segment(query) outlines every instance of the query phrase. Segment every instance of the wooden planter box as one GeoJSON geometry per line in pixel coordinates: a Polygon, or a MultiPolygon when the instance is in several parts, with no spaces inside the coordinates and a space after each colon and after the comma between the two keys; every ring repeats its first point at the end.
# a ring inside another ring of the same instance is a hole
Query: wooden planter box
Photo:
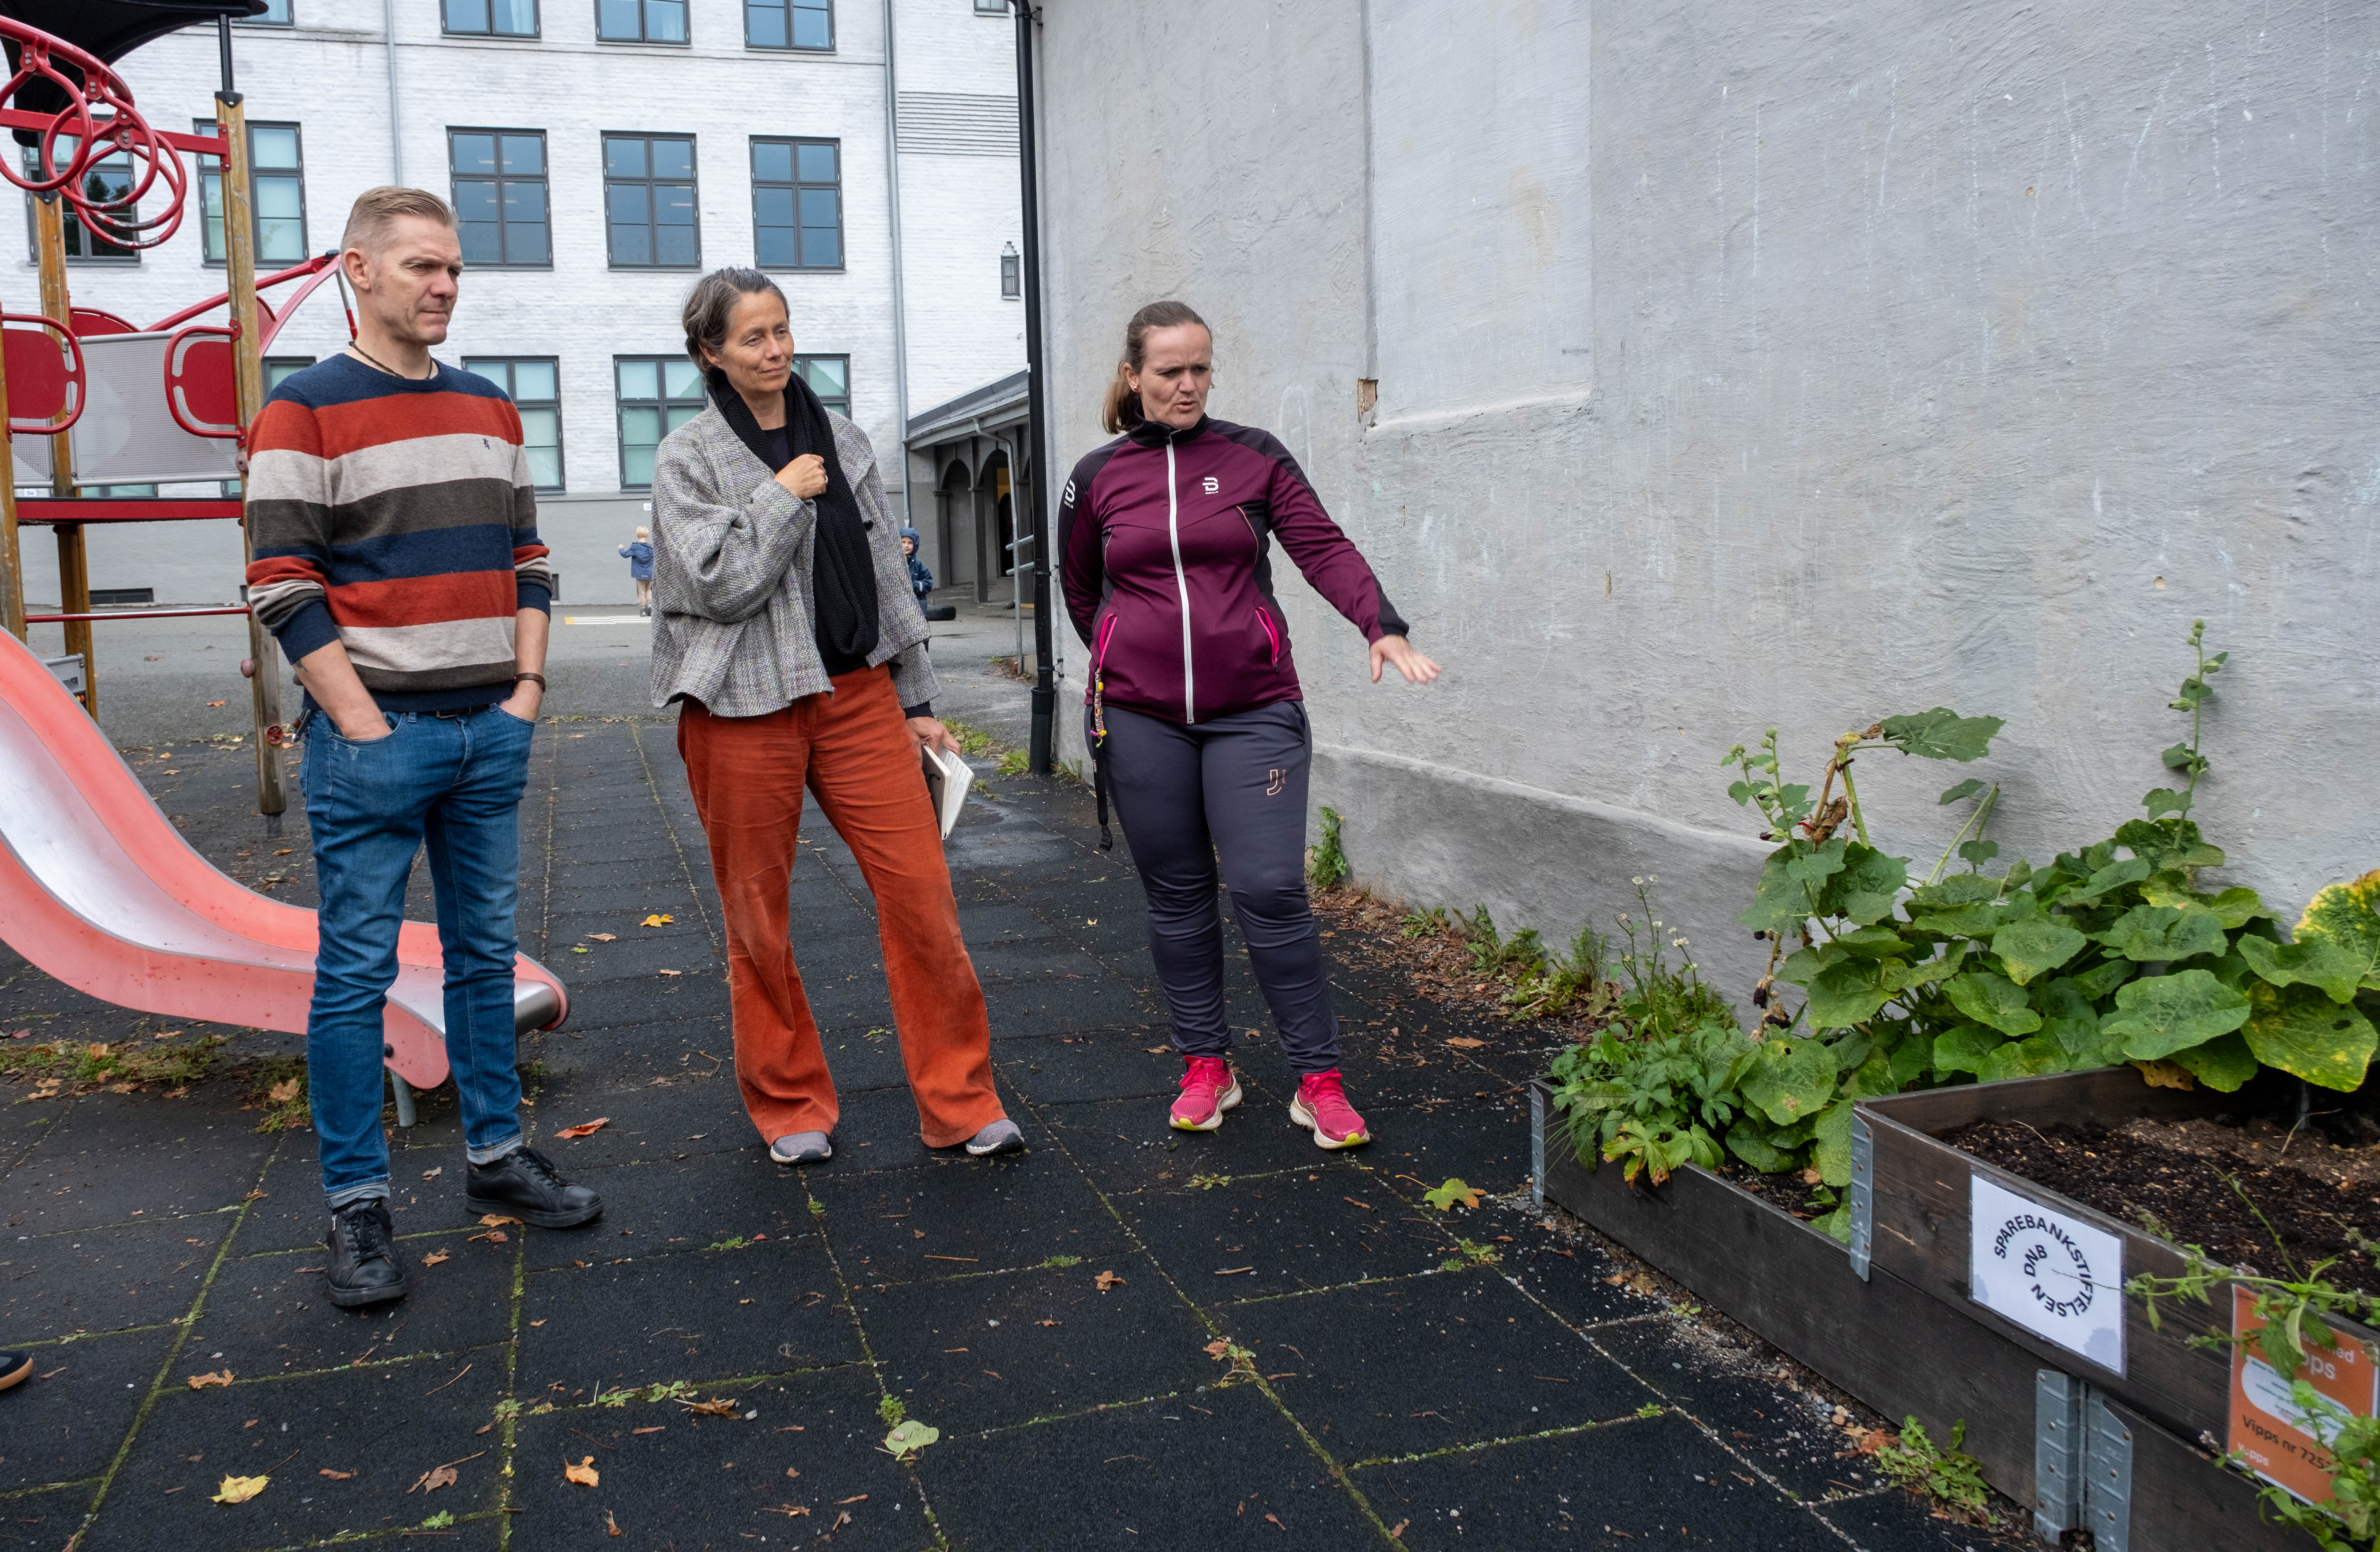
{"type": "MultiPolygon", "coordinates": [[[[2228,1428],[2230,1366],[2226,1355],[2188,1345],[2190,1337],[2229,1317],[2221,1292],[2214,1308],[2167,1303],[2162,1331],[2150,1327],[2144,1302],[2119,1292],[2121,1282],[2140,1274],[2179,1276],[2186,1263],[2173,1244],[1939,1140],[1941,1135],[1978,1121],[2017,1122],[2042,1129],[2056,1123],[2115,1126],[2138,1118],[2175,1122],[2211,1114],[2233,1103],[2216,1093],[2154,1088],[2128,1067],[1931,1090],[1860,1102],[1853,1151],[1868,1156],[1870,1202],[1868,1251],[1874,1271],[1892,1274],[2044,1361],[2068,1369],[2102,1392],[2185,1438],[2222,1442],[2228,1428]],[[1977,1179],[2120,1243],[2121,1267],[2105,1272],[2102,1291],[2121,1298],[2121,1348],[2112,1361],[2082,1353],[1979,1303],[1972,1295],[1972,1202],[1977,1179]]],[[[2333,1323],[2342,1333],[2370,1340],[2374,1333],[2344,1321],[2333,1323]]]]}
{"type": "Polygon", "coordinates": [[[2050,1540],[2066,1528],[2092,1528],[2101,1552],[2301,1552],[2311,1542],[2258,1516],[2254,1485],[2120,1398],[2085,1388],[2078,1363],[2046,1363],[2029,1346],[1880,1264],[1859,1276],[1844,1245],[1719,1176],[1689,1165],[1659,1187],[1626,1184],[1617,1164],[1590,1170],[1575,1158],[1544,1083],[1532,1085],[1534,1178],[1540,1196],[1571,1211],[1768,1342],[1892,1420],[1914,1414],[1938,1440],[1963,1420],[1966,1448],[1996,1488],[2035,1510],[2035,1526],[2050,1540]]]}

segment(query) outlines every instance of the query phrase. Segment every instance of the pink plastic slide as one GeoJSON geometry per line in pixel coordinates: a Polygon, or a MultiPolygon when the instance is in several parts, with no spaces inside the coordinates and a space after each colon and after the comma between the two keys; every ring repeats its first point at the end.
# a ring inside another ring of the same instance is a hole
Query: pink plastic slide
{"type": "MultiPolygon", "coordinates": [[[[258,895],[212,867],[184,840],[79,703],[21,642],[0,631],[0,939],[57,980],[114,1004],[171,1017],[300,1033],[306,1028],[318,934],[316,913],[258,895]]],[[[435,925],[407,921],[400,933],[398,977],[387,996],[384,1016],[387,1065],[415,1088],[433,1087],[446,1077],[441,952],[435,925]]],[[[567,993],[552,975],[524,954],[516,960],[516,1017],[518,1029],[555,1028],[567,1014],[567,993]]]]}

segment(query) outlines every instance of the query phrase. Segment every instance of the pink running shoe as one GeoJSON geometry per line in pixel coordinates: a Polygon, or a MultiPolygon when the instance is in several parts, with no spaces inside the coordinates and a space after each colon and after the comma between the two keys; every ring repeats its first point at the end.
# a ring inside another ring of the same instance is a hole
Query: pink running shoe
{"type": "Polygon", "coordinates": [[[1226,1059],[1187,1056],[1180,1093],[1171,1110],[1170,1122],[1175,1129],[1206,1132],[1220,1127],[1224,1112],[1241,1103],[1242,1092],[1226,1059]]]}
{"type": "Polygon", "coordinates": [[[1321,1148],[1333,1150],[1360,1146],[1372,1140],[1360,1115],[1353,1109],[1343,1093],[1341,1073],[1337,1070],[1304,1076],[1289,1109],[1293,1123],[1311,1130],[1316,1145],[1321,1148]]]}

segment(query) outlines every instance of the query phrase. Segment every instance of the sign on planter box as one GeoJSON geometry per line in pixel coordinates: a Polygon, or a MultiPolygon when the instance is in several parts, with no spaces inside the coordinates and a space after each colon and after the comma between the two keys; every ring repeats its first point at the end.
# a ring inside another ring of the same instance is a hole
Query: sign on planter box
{"type": "Polygon", "coordinates": [[[2009,1320],[2120,1376],[2124,1371],[2121,1239],[2013,1193],[1976,1174],[1971,1176],[1971,1298],[2009,1320]]]}
{"type": "MultiPolygon", "coordinates": [[[[2261,1476],[2308,1503],[2333,1498],[2332,1476],[2336,1466],[2327,1446],[2346,1416],[2369,1417],[2374,1413],[2375,1370],[2372,1352],[2363,1344],[2342,1339],[2335,1348],[2325,1349],[2309,1343],[2301,1376],[2339,1410],[2337,1415],[2307,1415],[2296,1403],[2290,1384],[2249,1346],[2235,1343],[2232,1355],[2228,1445],[2261,1476]]],[[[2263,1328],[2248,1290],[2232,1287],[2234,1338],[2247,1338],[2263,1328]]]]}

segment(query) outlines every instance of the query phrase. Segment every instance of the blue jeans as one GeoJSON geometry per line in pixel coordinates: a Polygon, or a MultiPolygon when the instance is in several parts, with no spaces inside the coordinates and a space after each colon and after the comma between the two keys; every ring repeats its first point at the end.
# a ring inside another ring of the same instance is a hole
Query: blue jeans
{"type": "Polygon", "coordinates": [[[319,880],[320,943],[308,1030],[310,1097],[329,1206],[388,1194],[389,1158],[382,1127],[384,996],[395,978],[405,891],[416,854],[426,843],[443,957],[445,1044],[458,1090],[470,1159],[486,1163],[519,1146],[521,1090],[516,1065],[514,1003],[519,856],[517,815],[535,727],[496,707],[464,718],[396,712],[387,737],[358,744],[344,737],[321,715],[314,717],[302,777],[319,880]]]}

